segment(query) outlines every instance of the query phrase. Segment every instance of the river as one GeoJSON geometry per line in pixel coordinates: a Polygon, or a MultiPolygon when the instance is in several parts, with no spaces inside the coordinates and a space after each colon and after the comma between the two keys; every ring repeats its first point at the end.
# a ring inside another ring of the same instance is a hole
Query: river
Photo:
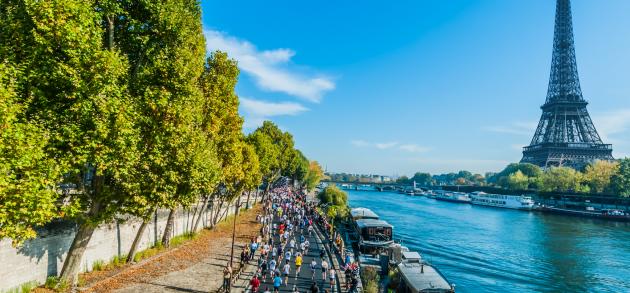
{"type": "Polygon", "coordinates": [[[426,260],[436,265],[456,287],[456,292],[630,292],[630,224],[549,214],[477,206],[439,201],[433,199],[387,192],[346,190],[349,195],[349,202],[352,207],[368,207],[394,226],[394,237],[412,250],[420,252],[426,260]]]}

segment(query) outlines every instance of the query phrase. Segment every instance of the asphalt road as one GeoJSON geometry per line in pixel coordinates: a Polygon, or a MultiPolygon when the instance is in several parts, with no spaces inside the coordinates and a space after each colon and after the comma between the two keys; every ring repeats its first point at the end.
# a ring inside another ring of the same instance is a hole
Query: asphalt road
{"type": "MultiPolygon", "coordinates": [[[[295,256],[293,256],[290,262],[291,268],[288,282],[284,284],[284,275],[282,271],[282,267],[285,263],[284,257],[281,265],[278,265],[283,280],[283,284],[280,288],[280,292],[292,292],[295,285],[299,292],[309,292],[313,282],[316,282],[320,292],[324,292],[325,289],[329,292],[336,292],[336,289],[331,288],[328,272],[324,281],[322,274],[320,253],[326,250],[320,240],[316,235],[316,231],[313,231],[309,237],[307,229],[303,229],[303,235],[310,243],[310,248],[307,255],[303,256],[303,260],[300,273],[296,276],[295,256]],[[311,262],[314,258],[317,263],[317,267],[314,276],[310,266],[311,262]]],[[[258,292],[263,292],[267,290],[273,292],[274,289],[272,280],[268,273],[266,280],[261,280],[261,285],[258,292]]],[[[299,244],[300,233],[299,229],[292,237],[296,242],[296,248],[299,244]]],[[[280,243],[279,236],[276,232],[274,236],[274,244],[277,245],[280,243]]],[[[332,263],[328,256],[328,254],[324,253],[324,258],[328,263],[330,268],[332,263]]],[[[278,217],[274,216],[274,222],[278,223],[278,217]]],[[[271,261],[271,255],[267,258],[271,261]]],[[[252,264],[255,263],[252,259],[252,264]]]]}

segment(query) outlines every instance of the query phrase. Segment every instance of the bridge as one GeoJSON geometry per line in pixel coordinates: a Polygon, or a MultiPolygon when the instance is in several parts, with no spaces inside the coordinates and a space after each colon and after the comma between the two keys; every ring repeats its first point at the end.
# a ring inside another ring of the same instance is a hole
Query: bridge
{"type": "Polygon", "coordinates": [[[428,186],[423,186],[413,183],[384,182],[350,182],[331,180],[323,180],[320,182],[329,184],[344,185],[348,187],[342,189],[367,190],[359,187],[372,187],[376,190],[380,191],[387,190],[407,189],[418,188],[425,188],[428,186]]]}

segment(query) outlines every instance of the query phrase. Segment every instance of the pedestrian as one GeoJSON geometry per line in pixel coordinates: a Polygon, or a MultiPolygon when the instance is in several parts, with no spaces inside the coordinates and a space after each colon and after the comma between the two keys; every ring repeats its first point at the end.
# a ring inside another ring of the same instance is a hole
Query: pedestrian
{"type": "MultiPolygon", "coordinates": [[[[271,259],[269,263],[269,270],[271,275],[275,270],[276,268],[276,264],[277,264],[275,259],[271,259]]],[[[272,275],[271,277],[273,277],[272,275]]]]}
{"type": "Polygon", "coordinates": [[[279,289],[282,284],[282,278],[278,275],[276,275],[273,280],[274,292],[279,292],[279,289]]]}
{"type": "Polygon", "coordinates": [[[263,262],[260,267],[261,274],[261,278],[264,280],[262,281],[266,280],[266,276],[268,268],[268,264],[266,260],[263,260],[263,262]]]}
{"type": "Polygon", "coordinates": [[[260,285],[260,281],[258,277],[258,275],[254,275],[254,276],[250,282],[250,284],[252,287],[252,291],[254,292],[258,292],[258,289],[260,285]]]}
{"type": "Polygon", "coordinates": [[[226,292],[230,292],[231,281],[232,273],[232,269],[229,263],[228,263],[226,267],[224,268],[223,273],[223,290],[226,292]]]}
{"type": "Polygon", "coordinates": [[[322,260],[321,264],[322,276],[322,280],[325,281],[328,269],[328,264],[326,260],[322,260]]]}
{"type": "Polygon", "coordinates": [[[334,288],[335,282],[335,276],[336,272],[334,268],[331,267],[329,271],[329,273],[330,287],[332,291],[333,286],[334,288]]]}
{"type": "Polygon", "coordinates": [[[267,286],[266,285],[265,290],[263,293],[271,293],[271,291],[269,291],[269,287],[267,286]]]}
{"type": "Polygon", "coordinates": [[[290,262],[287,260],[283,268],[284,276],[285,287],[286,286],[288,286],[288,280],[290,272],[290,262]]]}
{"type": "Polygon", "coordinates": [[[323,248],[320,252],[320,259],[322,259],[323,261],[325,254],[325,252],[323,248]]]}
{"type": "Polygon", "coordinates": [[[297,279],[298,276],[300,272],[300,270],[302,263],[302,255],[299,253],[298,253],[295,259],[296,271],[295,279],[297,279]]]}
{"type": "Polygon", "coordinates": [[[292,256],[292,252],[288,250],[285,253],[285,260],[287,261],[291,261],[292,256]]]}
{"type": "Polygon", "coordinates": [[[312,259],[310,266],[312,273],[312,280],[314,280],[314,278],[316,271],[317,267],[317,263],[316,263],[315,259],[312,259]]]}
{"type": "Polygon", "coordinates": [[[351,286],[348,292],[357,292],[358,280],[356,276],[352,276],[351,281],[351,286]]]}
{"type": "Polygon", "coordinates": [[[310,288],[310,292],[313,293],[318,293],[319,291],[319,287],[318,287],[316,282],[312,282],[312,284],[310,288]]]}

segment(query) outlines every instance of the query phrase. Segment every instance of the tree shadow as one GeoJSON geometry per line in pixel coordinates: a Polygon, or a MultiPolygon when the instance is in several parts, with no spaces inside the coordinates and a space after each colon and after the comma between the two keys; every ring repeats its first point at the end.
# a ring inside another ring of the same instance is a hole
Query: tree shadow
{"type": "Polygon", "coordinates": [[[57,220],[36,229],[38,237],[27,241],[18,249],[18,253],[29,257],[31,260],[36,259],[36,263],[40,262],[45,255],[47,259],[47,276],[57,276],[60,271],[58,264],[64,255],[68,252],[76,232],[76,223],[68,221],[57,220]]]}

